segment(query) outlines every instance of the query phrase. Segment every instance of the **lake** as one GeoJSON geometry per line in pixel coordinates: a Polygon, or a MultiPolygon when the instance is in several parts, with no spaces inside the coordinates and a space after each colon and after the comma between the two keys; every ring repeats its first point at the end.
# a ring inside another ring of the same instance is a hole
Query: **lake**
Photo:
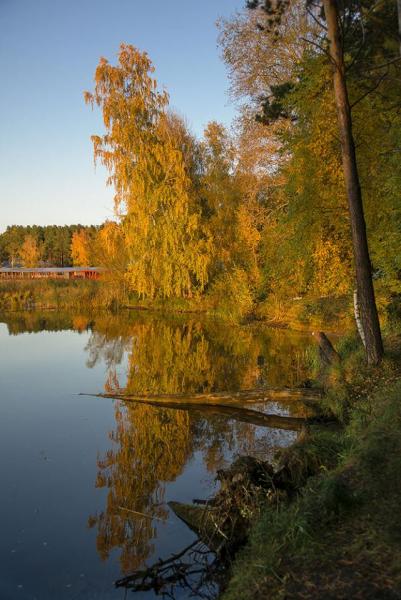
{"type": "MultiPolygon", "coordinates": [[[[157,313],[133,312],[93,315],[46,312],[12,313],[0,316],[1,386],[0,413],[0,472],[2,477],[0,559],[0,599],[106,599],[126,598],[127,590],[114,588],[113,581],[143,565],[177,552],[196,537],[169,509],[168,501],[190,502],[195,498],[208,498],[215,490],[215,471],[227,465],[237,454],[247,454],[271,459],[277,449],[296,440],[297,431],[258,426],[240,420],[196,410],[178,410],[78,394],[109,392],[122,388],[133,394],[218,392],[274,386],[297,386],[309,378],[313,342],[310,336],[258,325],[241,327],[193,316],[167,317],[157,313]]],[[[261,407],[265,412],[283,415],[300,415],[303,409],[293,404],[269,403],[261,407]]],[[[154,593],[144,592],[131,597],[154,598],[154,593]]],[[[176,597],[187,598],[184,591],[176,597]]]]}

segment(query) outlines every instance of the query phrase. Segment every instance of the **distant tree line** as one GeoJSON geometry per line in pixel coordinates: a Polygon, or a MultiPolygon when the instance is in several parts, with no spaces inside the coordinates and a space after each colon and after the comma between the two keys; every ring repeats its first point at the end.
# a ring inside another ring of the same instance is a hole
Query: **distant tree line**
{"type": "Polygon", "coordinates": [[[59,266],[64,267],[79,264],[90,264],[92,257],[88,250],[89,240],[94,237],[99,229],[99,226],[86,226],[78,224],[59,226],[55,225],[43,226],[36,225],[28,226],[14,225],[8,226],[5,232],[0,235],[0,261],[2,265],[31,267],[42,266],[59,266]]]}

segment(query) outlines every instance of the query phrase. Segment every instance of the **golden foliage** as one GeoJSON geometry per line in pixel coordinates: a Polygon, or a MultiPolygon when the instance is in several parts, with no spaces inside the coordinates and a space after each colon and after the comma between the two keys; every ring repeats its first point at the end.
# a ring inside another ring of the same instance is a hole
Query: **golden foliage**
{"type": "Polygon", "coordinates": [[[314,265],[312,286],[319,296],[341,296],[350,291],[350,279],[351,263],[350,256],[344,256],[343,245],[336,240],[332,238],[325,239],[321,237],[315,243],[315,248],[313,254],[313,261],[314,265]]]}
{"type": "Polygon", "coordinates": [[[174,480],[181,472],[190,454],[191,446],[189,431],[189,420],[187,412],[158,409],[143,405],[132,407],[125,407],[118,402],[116,409],[116,429],[109,434],[114,446],[98,462],[97,487],[106,487],[108,491],[105,511],[89,519],[91,526],[97,525],[97,549],[102,559],[106,559],[114,548],[121,548],[120,561],[122,572],[130,572],[139,567],[153,551],[152,539],[156,535],[155,519],[167,520],[168,512],[164,504],[165,483],[174,480]]]}
{"type": "MultiPolygon", "coordinates": [[[[116,372],[118,365],[124,364],[124,354],[128,353],[128,373],[123,392],[133,394],[190,393],[227,390],[248,389],[266,383],[295,385],[307,377],[308,362],[305,350],[310,341],[304,336],[295,338],[287,332],[231,327],[221,322],[180,321],[133,313],[113,317],[108,314],[98,317],[86,349],[89,353],[88,366],[93,366],[103,359],[108,369],[106,392],[122,391],[116,372]]],[[[107,490],[106,509],[88,519],[90,526],[97,528],[97,550],[104,560],[114,550],[119,548],[122,571],[128,572],[138,568],[152,552],[158,519],[167,520],[168,513],[164,503],[166,483],[176,480],[195,451],[202,452],[206,467],[211,471],[224,464],[227,452],[248,452],[261,447],[263,435],[248,423],[233,423],[225,418],[206,417],[196,412],[154,407],[140,403],[129,405],[117,401],[115,413],[116,423],[110,434],[111,447],[98,461],[96,486],[107,490]]],[[[264,443],[271,448],[273,434],[267,428],[264,443]]]]}
{"type": "Polygon", "coordinates": [[[114,221],[106,221],[99,230],[93,244],[93,253],[97,264],[105,268],[105,272],[103,276],[104,280],[115,286],[116,291],[125,287],[125,279],[128,261],[128,257],[124,232],[122,226],[114,221]]]}
{"type": "Polygon", "coordinates": [[[37,267],[40,259],[41,254],[40,249],[36,240],[34,237],[28,234],[25,238],[23,243],[19,251],[19,255],[21,259],[24,266],[29,268],[37,267]]]}
{"type": "Polygon", "coordinates": [[[74,232],[72,236],[71,245],[71,255],[73,262],[75,266],[90,266],[89,240],[87,232],[83,229],[74,232]]]}
{"type": "Polygon", "coordinates": [[[202,144],[203,172],[200,184],[200,194],[204,204],[206,221],[213,237],[217,241],[214,247],[211,268],[212,288],[217,289],[213,282],[216,277],[226,277],[229,271],[236,280],[235,269],[246,271],[249,284],[255,287],[259,282],[259,268],[258,255],[265,210],[259,195],[262,186],[260,174],[242,160],[235,140],[223,125],[212,121],[206,127],[202,144]]]}
{"type": "Polygon", "coordinates": [[[85,100],[102,108],[104,124],[107,132],[104,136],[93,136],[94,156],[102,162],[111,173],[108,181],[115,187],[115,206],[121,221],[128,257],[126,278],[130,288],[141,297],[185,297],[203,289],[207,281],[210,240],[200,224],[199,213],[191,201],[190,193],[191,183],[187,173],[183,153],[177,142],[177,128],[172,126],[172,119],[167,116],[168,93],[158,91],[156,81],[152,76],[154,68],[147,54],[140,52],[132,46],[122,44],[120,49],[117,66],[112,66],[103,58],[96,69],[94,94],[85,94],[85,100]]]}

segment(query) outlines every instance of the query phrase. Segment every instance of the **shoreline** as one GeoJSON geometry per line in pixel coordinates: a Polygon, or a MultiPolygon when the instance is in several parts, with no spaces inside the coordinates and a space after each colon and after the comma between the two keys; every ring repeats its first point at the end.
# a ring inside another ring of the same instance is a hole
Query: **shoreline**
{"type": "Polygon", "coordinates": [[[251,327],[266,326],[270,328],[309,333],[322,329],[333,336],[343,335],[354,329],[352,315],[344,311],[344,300],[332,299],[317,299],[306,298],[296,302],[288,301],[288,313],[278,317],[274,313],[273,304],[270,313],[266,301],[256,302],[247,314],[237,315],[226,312],[223,306],[214,305],[209,297],[205,296],[198,299],[173,299],[163,300],[159,299],[142,301],[118,297],[110,286],[100,281],[51,281],[42,281],[0,282],[0,312],[6,312],[52,310],[71,310],[79,306],[85,310],[110,310],[114,312],[120,310],[185,315],[198,315],[202,317],[218,318],[232,325],[243,325],[251,327]],[[317,315],[315,309],[309,308],[312,302],[332,305],[330,315],[326,315],[324,307],[317,315]]]}
{"type": "Polygon", "coordinates": [[[401,477],[399,468],[401,460],[401,335],[385,337],[387,352],[381,368],[364,367],[361,349],[343,350],[341,369],[332,367],[325,372],[327,391],[321,407],[325,413],[335,415],[341,425],[340,430],[310,428],[301,439],[280,454],[277,459],[288,466],[290,479],[296,491],[293,497],[279,498],[275,504],[263,503],[259,506],[259,515],[249,527],[247,544],[240,550],[232,565],[226,588],[220,595],[221,600],[261,600],[265,598],[303,598],[307,590],[309,598],[356,597],[357,590],[365,590],[363,598],[385,597],[376,594],[386,591],[394,598],[401,592],[401,535],[392,536],[392,531],[398,527],[393,519],[394,510],[401,505],[401,477]],[[345,595],[329,595],[335,590],[345,595]]]}

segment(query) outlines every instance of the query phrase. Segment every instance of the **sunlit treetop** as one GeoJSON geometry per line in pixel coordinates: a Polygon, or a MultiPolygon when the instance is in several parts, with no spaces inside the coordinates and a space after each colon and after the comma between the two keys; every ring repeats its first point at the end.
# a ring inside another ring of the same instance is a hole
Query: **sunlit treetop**
{"type": "Polygon", "coordinates": [[[177,123],[168,112],[168,93],[158,90],[157,81],[153,76],[154,68],[146,52],[142,53],[132,46],[123,44],[120,48],[117,66],[111,66],[105,58],[101,59],[95,74],[95,89],[93,93],[85,93],[86,102],[101,107],[106,131],[105,136],[92,136],[95,160],[99,159],[111,173],[107,183],[115,187],[115,207],[121,222],[129,258],[127,272],[127,279],[132,290],[142,296],[156,297],[187,296],[204,287],[207,280],[208,250],[208,237],[200,225],[198,212],[191,199],[191,182],[177,129],[177,123]]]}

